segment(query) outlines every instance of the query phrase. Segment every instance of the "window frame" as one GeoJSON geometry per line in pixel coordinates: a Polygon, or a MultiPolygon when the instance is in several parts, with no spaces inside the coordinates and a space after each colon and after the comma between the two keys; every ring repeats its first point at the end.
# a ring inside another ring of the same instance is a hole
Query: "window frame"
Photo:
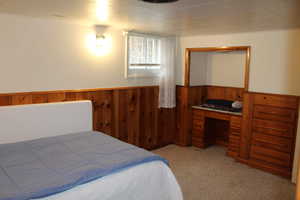
{"type": "Polygon", "coordinates": [[[157,69],[159,72],[155,73],[151,73],[150,70],[144,74],[130,74],[129,71],[130,64],[129,63],[130,50],[128,49],[130,48],[129,41],[129,37],[132,36],[136,36],[152,38],[157,39],[162,39],[162,36],[147,33],[131,32],[126,32],[125,35],[126,36],[125,43],[125,78],[155,78],[159,76],[161,63],[157,64],[136,64],[138,67],[138,65],[147,66],[147,65],[152,66],[159,66],[159,69],[157,69]]]}

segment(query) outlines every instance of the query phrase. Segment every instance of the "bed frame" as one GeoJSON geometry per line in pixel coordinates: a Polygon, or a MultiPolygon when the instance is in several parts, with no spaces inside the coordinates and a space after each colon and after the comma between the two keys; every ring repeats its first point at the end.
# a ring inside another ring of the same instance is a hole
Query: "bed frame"
{"type": "Polygon", "coordinates": [[[9,106],[0,107],[0,144],[11,143],[29,140],[66,134],[78,132],[91,131],[92,129],[92,103],[89,101],[76,101],[72,102],[54,103],[9,106]]]}

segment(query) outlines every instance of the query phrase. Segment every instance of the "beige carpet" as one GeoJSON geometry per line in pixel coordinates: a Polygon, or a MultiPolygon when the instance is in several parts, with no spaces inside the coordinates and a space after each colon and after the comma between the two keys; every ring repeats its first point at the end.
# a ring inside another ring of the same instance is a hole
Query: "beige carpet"
{"type": "Polygon", "coordinates": [[[224,148],[217,146],[210,147],[204,150],[192,147],[180,147],[175,145],[171,145],[157,150],[153,152],[161,155],[170,161],[170,166],[176,176],[184,195],[184,200],[293,200],[295,187],[289,180],[255,169],[251,168],[246,165],[235,162],[232,158],[226,156],[224,148]]]}

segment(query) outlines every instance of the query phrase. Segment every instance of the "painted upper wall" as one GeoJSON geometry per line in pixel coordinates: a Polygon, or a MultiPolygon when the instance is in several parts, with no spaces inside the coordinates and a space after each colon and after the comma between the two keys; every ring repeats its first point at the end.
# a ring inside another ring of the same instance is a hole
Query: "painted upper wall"
{"type": "Polygon", "coordinates": [[[183,85],[184,81],[184,54],[185,48],[202,47],[239,46],[252,46],[251,54],[250,75],[250,82],[249,91],[281,94],[300,95],[300,81],[299,77],[300,73],[300,61],[299,57],[300,53],[300,30],[282,30],[280,31],[273,31],[220,35],[205,35],[184,37],[180,38],[181,56],[178,57],[177,75],[176,79],[178,85],[183,85]]]}
{"type": "Polygon", "coordinates": [[[0,15],[1,32],[0,33],[0,55],[1,61],[0,84],[0,93],[18,92],[27,91],[61,90],[68,89],[103,88],[126,86],[155,85],[157,81],[150,78],[146,79],[127,79],[124,77],[125,59],[125,40],[122,30],[117,30],[109,29],[106,35],[111,43],[106,55],[102,56],[96,56],[92,50],[94,34],[94,28],[77,24],[73,24],[58,20],[50,20],[10,15],[0,15]]]}
{"type": "Polygon", "coordinates": [[[231,52],[192,52],[190,60],[190,86],[205,85],[226,86],[229,87],[239,87],[243,89],[244,85],[246,53],[243,51],[235,51],[231,52]]]}

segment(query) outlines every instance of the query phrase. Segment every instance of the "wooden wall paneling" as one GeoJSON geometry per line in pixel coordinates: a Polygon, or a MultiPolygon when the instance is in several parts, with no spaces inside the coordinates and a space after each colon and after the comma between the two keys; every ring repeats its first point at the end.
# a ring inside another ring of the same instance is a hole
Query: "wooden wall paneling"
{"type": "Polygon", "coordinates": [[[241,133],[240,152],[240,159],[244,159],[245,160],[249,159],[250,148],[251,142],[252,129],[253,103],[253,96],[249,93],[245,93],[244,96],[243,109],[243,113],[242,126],[241,133]]]}
{"type": "Polygon", "coordinates": [[[176,123],[175,109],[158,109],[158,98],[159,88],[156,86],[146,86],[144,87],[135,87],[104,89],[93,89],[57,91],[31,92],[8,94],[0,94],[0,106],[39,103],[58,102],[84,100],[91,100],[93,104],[93,122],[94,130],[100,131],[129,143],[148,149],[153,149],[173,142],[173,137],[176,131],[174,127],[176,123]]]}
{"type": "Polygon", "coordinates": [[[171,116],[172,112],[173,109],[163,108],[165,109],[161,109],[162,111],[160,117],[160,121],[164,123],[161,123],[161,128],[163,131],[164,132],[160,135],[159,140],[160,141],[159,146],[160,147],[168,145],[172,140],[172,132],[173,131],[172,124],[174,124],[173,119],[171,116]]]}
{"type": "Polygon", "coordinates": [[[244,92],[244,88],[237,88],[229,87],[225,87],[225,98],[223,99],[234,101],[238,100],[239,101],[243,101],[244,92]]]}
{"type": "Polygon", "coordinates": [[[190,123],[191,125],[190,121],[191,115],[190,117],[189,101],[188,96],[189,98],[189,87],[185,87],[179,86],[177,90],[178,94],[177,100],[178,98],[177,118],[177,124],[178,124],[177,128],[178,134],[176,142],[178,145],[187,146],[191,145],[191,137],[190,130],[191,132],[190,123]]]}
{"type": "Polygon", "coordinates": [[[139,129],[140,127],[139,138],[140,146],[146,149],[150,149],[150,142],[149,134],[148,134],[145,132],[150,131],[146,128],[149,123],[148,124],[146,118],[147,120],[148,108],[147,110],[148,105],[146,102],[146,93],[147,91],[144,88],[140,89],[140,124],[139,129]]]}
{"type": "Polygon", "coordinates": [[[130,120],[127,116],[128,110],[127,93],[127,91],[123,90],[124,91],[119,91],[119,102],[118,102],[120,106],[119,109],[119,119],[116,120],[119,120],[119,139],[126,142],[128,141],[128,120],[130,120]]]}
{"type": "Polygon", "coordinates": [[[225,88],[221,87],[207,86],[206,89],[206,99],[225,99],[225,88]]]}
{"type": "Polygon", "coordinates": [[[129,116],[131,120],[130,121],[130,129],[129,134],[130,132],[130,138],[132,139],[132,143],[129,141],[132,144],[139,146],[140,144],[139,138],[139,134],[140,128],[139,130],[140,122],[140,89],[136,89],[134,90],[129,90],[131,91],[130,96],[130,103],[131,107],[129,116]]]}
{"type": "Polygon", "coordinates": [[[233,101],[240,100],[238,101],[243,101],[244,88],[227,87],[217,86],[206,86],[206,92],[205,99],[223,99],[233,101]]]}
{"type": "Polygon", "coordinates": [[[156,137],[155,136],[156,141],[157,141],[155,145],[156,145],[157,148],[161,146],[165,143],[165,137],[164,137],[166,133],[166,126],[165,128],[166,123],[165,123],[167,115],[167,110],[165,109],[158,109],[158,129],[157,133],[158,133],[156,137]]]}
{"type": "Polygon", "coordinates": [[[83,92],[81,95],[81,97],[82,99],[79,100],[90,100],[92,102],[93,106],[93,126],[94,130],[98,130],[99,129],[98,125],[99,127],[98,120],[99,122],[98,116],[98,112],[97,108],[98,104],[97,99],[97,93],[94,91],[90,91],[92,92],[83,92]]]}
{"type": "Polygon", "coordinates": [[[113,112],[113,132],[112,136],[116,138],[120,138],[120,114],[119,116],[120,110],[120,91],[118,90],[113,90],[113,108],[112,106],[113,112]]]}
{"type": "Polygon", "coordinates": [[[174,140],[175,143],[179,145],[181,144],[183,139],[181,138],[183,137],[182,134],[182,117],[181,117],[183,112],[182,99],[182,87],[178,86],[176,88],[176,132],[174,140]]]}
{"type": "Polygon", "coordinates": [[[155,96],[155,89],[153,88],[141,88],[140,91],[140,132],[139,136],[140,146],[147,149],[151,149],[154,148],[154,147],[157,142],[157,125],[155,128],[155,126],[157,119],[157,114],[156,114],[158,109],[157,104],[152,100],[156,99],[155,96]]]}
{"type": "Polygon", "coordinates": [[[157,148],[173,143],[176,130],[175,126],[176,120],[175,114],[176,110],[171,108],[162,108],[164,109],[159,109],[158,128],[158,142],[156,145],[157,148]]]}
{"type": "Polygon", "coordinates": [[[102,106],[102,118],[104,122],[103,132],[104,132],[112,136],[113,134],[113,127],[112,129],[113,123],[112,121],[113,117],[113,102],[112,91],[102,91],[103,104],[101,104],[102,106]]]}
{"type": "Polygon", "coordinates": [[[158,103],[159,97],[159,88],[157,87],[155,88],[153,88],[153,102],[152,107],[154,114],[152,119],[154,120],[152,125],[153,127],[153,134],[152,132],[153,140],[152,138],[154,148],[157,148],[155,147],[159,142],[159,136],[160,132],[159,121],[160,120],[159,117],[159,101],[158,103]]]}
{"type": "Polygon", "coordinates": [[[119,101],[120,107],[119,105],[120,110],[119,115],[120,119],[119,124],[119,131],[120,139],[127,142],[132,144],[139,145],[139,139],[138,135],[139,131],[139,93],[138,89],[131,89],[127,90],[124,90],[120,91],[119,101]]]}
{"type": "Polygon", "coordinates": [[[104,103],[104,96],[102,91],[97,91],[96,93],[95,91],[94,102],[94,112],[96,113],[97,117],[96,116],[97,122],[97,130],[101,132],[108,133],[106,132],[105,131],[105,121],[103,113],[104,103]]]}
{"type": "Polygon", "coordinates": [[[109,91],[99,91],[94,93],[93,98],[94,104],[95,120],[95,129],[101,132],[108,134],[108,135],[112,135],[113,131],[112,124],[112,111],[113,113],[112,91],[107,90],[109,91]]]}
{"type": "Polygon", "coordinates": [[[189,88],[189,102],[190,106],[199,105],[203,103],[205,98],[206,90],[205,92],[205,87],[203,86],[194,86],[189,88]]]}

